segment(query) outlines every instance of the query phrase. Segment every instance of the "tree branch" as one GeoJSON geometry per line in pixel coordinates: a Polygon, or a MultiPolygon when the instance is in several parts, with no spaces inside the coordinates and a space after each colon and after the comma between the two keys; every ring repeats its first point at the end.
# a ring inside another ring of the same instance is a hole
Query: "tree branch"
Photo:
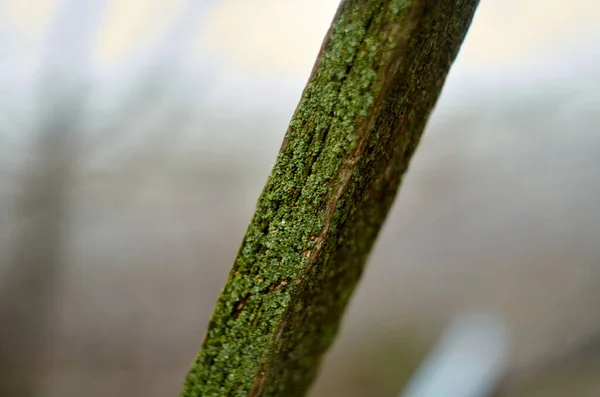
{"type": "Polygon", "coordinates": [[[342,2],[328,32],[312,73],[287,131],[275,165],[257,204],[256,210],[211,320],[203,346],[187,378],[182,396],[303,396],[315,378],[321,358],[333,341],[347,303],[359,279],[370,251],[391,206],[401,181],[469,26],[478,0],[348,0],[342,2]]]}

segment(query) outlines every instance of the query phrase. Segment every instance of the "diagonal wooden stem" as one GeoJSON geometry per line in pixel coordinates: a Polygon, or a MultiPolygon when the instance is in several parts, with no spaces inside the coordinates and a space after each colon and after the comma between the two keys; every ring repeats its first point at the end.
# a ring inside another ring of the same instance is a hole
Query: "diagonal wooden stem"
{"type": "Polygon", "coordinates": [[[182,397],[233,396],[303,396],[316,376],[320,361],[335,337],[346,305],[361,275],[364,265],[398,190],[401,181],[473,17],[478,0],[348,0],[342,2],[328,32],[309,80],[290,124],[271,174],[262,193],[227,282],[213,314],[203,346],[185,382],[182,397]]]}

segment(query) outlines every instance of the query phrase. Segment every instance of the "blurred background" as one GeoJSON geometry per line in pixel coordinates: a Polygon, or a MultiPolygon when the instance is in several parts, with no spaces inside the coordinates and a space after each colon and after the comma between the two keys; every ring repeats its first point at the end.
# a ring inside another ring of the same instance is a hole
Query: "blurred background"
{"type": "MultiPolygon", "coordinates": [[[[202,341],[211,311],[222,287],[338,2],[334,0],[0,0],[0,397],[176,396],[202,341]]],[[[511,332],[510,369],[502,396],[597,396],[600,392],[600,210],[600,130],[600,46],[599,3],[593,0],[483,0],[346,316],[338,340],[328,356],[311,396],[394,396],[453,315],[474,308],[506,317],[511,332]]]]}

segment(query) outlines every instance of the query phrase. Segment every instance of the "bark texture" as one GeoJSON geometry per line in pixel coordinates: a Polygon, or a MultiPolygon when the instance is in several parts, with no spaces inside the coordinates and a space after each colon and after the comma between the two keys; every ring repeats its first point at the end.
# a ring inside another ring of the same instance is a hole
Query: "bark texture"
{"type": "Polygon", "coordinates": [[[347,0],[341,2],[285,137],[272,172],[258,201],[256,209],[210,323],[202,348],[187,377],[181,397],[238,396],[304,396],[316,375],[321,359],[336,335],[344,310],[361,275],[366,260],[396,195],[398,188],[473,17],[478,0],[347,0]]]}

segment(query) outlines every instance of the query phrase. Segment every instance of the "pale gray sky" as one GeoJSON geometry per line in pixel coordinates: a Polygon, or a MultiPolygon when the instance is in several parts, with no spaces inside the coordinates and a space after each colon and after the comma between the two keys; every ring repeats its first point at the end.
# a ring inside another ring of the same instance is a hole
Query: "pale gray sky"
{"type": "MultiPolygon", "coordinates": [[[[220,57],[231,67],[242,73],[256,73],[287,78],[304,77],[311,67],[325,32],[338,4],[339,0],[215,0],[198,31],[197,51],[220,57]]],[[[537,56],[554,48],[588,40],[600,34],[600,25],[596,23],[600,10],[600,1],[586,0],[483,0],[461,54],[461,63],[471,67],[507,66],[537,56]]],[[[109,0],[109,10],[97,44],[97,52],[103,60],[110,60],[139,45],[168,24],[181,8],[186,0],[109,0]]],[[[20,32],[33,37],[41,35],[58,0],[5,0],[11,19],[20,32]]]]}

